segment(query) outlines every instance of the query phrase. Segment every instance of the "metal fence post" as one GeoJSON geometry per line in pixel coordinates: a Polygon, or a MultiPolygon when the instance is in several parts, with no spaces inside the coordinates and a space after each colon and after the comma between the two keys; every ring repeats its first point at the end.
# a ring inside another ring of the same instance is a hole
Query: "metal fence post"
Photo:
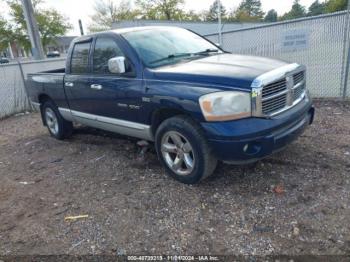
{"type": "Polygon", "coordinates": [[[27,98],[28,107],[32,112],[34,109],[34,108],[30,102],[29,94],[28,91],[26,82],[22,66],[19,60],[17,60],[17,61],[20,71],[23,83],[24,88],[27,98]]]}
{"type": "Polygon", "coordinates": [[[344,71],[343,90],[343,99],[345,100],[347,96],[347,89],[349,77],[350,63],[350,36],[349,32],[350,26],[350,0],[348,0],[347,19],[347,23],[344,36],[345,37],[344,42],[344,47],[345,51],[344,54],[345,64],[342,66],[345,66],[344,71]],[[347,58],[345,58],[346,54],[347,52],[347,58]]]}

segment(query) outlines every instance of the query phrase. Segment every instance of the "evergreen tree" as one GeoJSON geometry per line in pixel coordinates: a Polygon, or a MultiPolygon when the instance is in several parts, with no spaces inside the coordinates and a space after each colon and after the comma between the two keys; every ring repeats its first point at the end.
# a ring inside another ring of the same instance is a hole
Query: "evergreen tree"
{"type": "Polygon", "coordinates": [[[245,0],[243,1],[242,1],[238,8],[238,10],[246,12],[250,17],[257,17],[261,18],[264,16],[264,12],[262,10],[261,0],[245,0]]]}
{"type": "Polygon", "coordinates": [[[265,22],[276,22],[278,20],[278,16],[277,12],[273,9],[272,9],[269,11],[268,12],[264,19],[265,22]]]}
{"type": "Polygon", "coordinates": [[[319,15],[325,13],[325,5],[324,3],[320,3],[319,0],[315,0],[317,1],[313,2],[309,8],[308,12],[308,16],[314,16],[319,15]]]}
{"type": "MultiPolygon", "coordinates": [[[[219,0],[215,0],[212,5],[211,4],[208,14],[207,12],[206,20],[209,21],[218,21],[218,16],[219,0]]],[[[226,8],[223,6],[221,2],[220,1],[221,13],[221,17],[223,20],[226,16],[226,8]]]]}
{"type": "Polygon", "coordinates": [[[300,4],[300,0],[294,0],[294,2],[290,11],[284,14],[281,18],[281,20],[289,20],[304,17],[307,15],[305,7],[300,4]]]}

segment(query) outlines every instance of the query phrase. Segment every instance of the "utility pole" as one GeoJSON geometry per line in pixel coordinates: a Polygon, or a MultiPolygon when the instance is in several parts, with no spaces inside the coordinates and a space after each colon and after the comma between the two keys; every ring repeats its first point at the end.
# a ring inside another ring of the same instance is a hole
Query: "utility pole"
{"type": "Polygon", "coordinates": [[[84,32],[82,22],[80,18],[78,21],[79,23],[79,25],[81,36],[85,35],[84,34],[84,32]]]}
{"type": "Polygon", "coordinates": [[[219,0],[217,0],[218,6],[218,25],[219,39],[219,43],[222,48],[222,27],[221,12],[221,1],[219,0]]]}
{"type": "Polygon", "coordinates": [[[38,28],[37,22],[34,15],[34,12],[31,0],[21,0],[23,8],[23,10],[26,21],[28,33],[30,40],[32,49],[32,53],[35,59],[37,60],[44,59],[44,53],[39,33],[38,28]]]}

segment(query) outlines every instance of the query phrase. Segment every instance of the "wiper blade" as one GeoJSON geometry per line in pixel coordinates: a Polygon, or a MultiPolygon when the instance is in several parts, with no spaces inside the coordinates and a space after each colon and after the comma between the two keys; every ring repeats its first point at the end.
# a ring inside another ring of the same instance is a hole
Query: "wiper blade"
{"type": "Polygon", "coordinates": [[[150,64],[153,64],[161,62],[172,59],[184,57],[192,57],[200,55],[206,55],[214,52],[216,53],[220,51],[217,49],[206,49],[206,50],[198,52],[192,53],[179,53],[171,54],[166,57],[152,61],[151,60],[150,64]]]}
{"type": "Polygon", "coordinates": [[[174,53],[176,54],[171,54],[166,57],[152,61],[151,60],[150,64],[153,64],[164,61],[171,59],[178,58],[182,57],[191,56],[194,54],[192,53],[174,53]]]}
{"type": "Polygon", "coordinates": [[[213,53],[218,53],[219,51],[219,49],[206,49],[206,50],[195,53],[193,54],[196,55],[206,54],[213,53]]]}

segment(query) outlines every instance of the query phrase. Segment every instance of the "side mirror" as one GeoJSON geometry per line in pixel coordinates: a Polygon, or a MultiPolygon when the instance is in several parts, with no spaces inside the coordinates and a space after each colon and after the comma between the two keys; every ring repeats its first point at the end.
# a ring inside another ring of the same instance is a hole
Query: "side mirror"
{"type": "Polygon", "coordinates": [[[122,74],[126,72],[125,63],[125,57],[121,56],[117,57],[115,57],[108,60],[108,68],[111,73],[120,74],[122,74]]]}

